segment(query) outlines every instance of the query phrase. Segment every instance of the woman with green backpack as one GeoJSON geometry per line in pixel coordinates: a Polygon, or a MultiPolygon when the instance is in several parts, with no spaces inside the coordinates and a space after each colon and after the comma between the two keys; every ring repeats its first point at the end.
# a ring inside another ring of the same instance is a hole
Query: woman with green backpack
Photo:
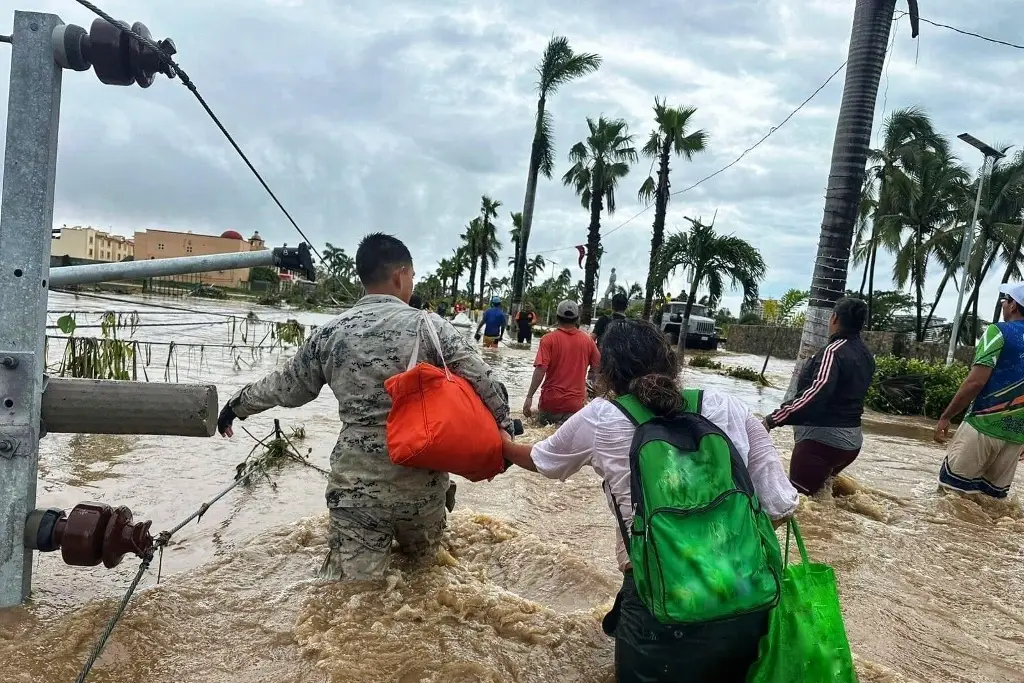
{"type": "Polygon", "coordinates": [[[615,638],[616,679],[621,683],[742,683],[758,654],[758,645],[767,631],[769,611],[779,602],[782,560],[772,525],[793,515],[799,500],[763,424],[739,400],[717,391],[683,390],[677,356],[660,331],[648,322],[628,320],[609,327],[602,340],[599,374],[609,397],[597,398],[563,424],[554,435],[532,446],[505,442],[504,456],[514,464],[562,481],[589,464],[602,477],[604,489],[618,525],[617,558],[625,578],[612,610],[604,619],[604,631],[615,638]]]}

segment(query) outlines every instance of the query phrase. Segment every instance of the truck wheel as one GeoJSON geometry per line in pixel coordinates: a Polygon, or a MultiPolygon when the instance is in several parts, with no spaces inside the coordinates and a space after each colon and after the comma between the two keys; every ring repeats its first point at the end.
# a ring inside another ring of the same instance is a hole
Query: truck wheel
{"type": "Polygon", "coordinates": [[[717,351],[718,349],[718,345],[719,343],[717,339],[716,340],[710,341],[709,344],[709,350],[713,351],[717,351]]]}

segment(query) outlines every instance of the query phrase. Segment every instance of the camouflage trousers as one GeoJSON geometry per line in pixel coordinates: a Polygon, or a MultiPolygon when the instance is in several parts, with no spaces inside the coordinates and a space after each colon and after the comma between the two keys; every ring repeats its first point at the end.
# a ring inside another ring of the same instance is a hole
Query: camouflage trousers
{"type": "Polygon", "coordinates": [[[349,508],[331,508],[328,537],[329,552],[319,573],[321,579],[372,580],[382,578],[389,565],[393,542],[397,542],[399,550],[405,555],[421,563],[430,562],[439,546],[446,523],[445,500],[426,503],[398,503],[389,506],[349,508]]]}

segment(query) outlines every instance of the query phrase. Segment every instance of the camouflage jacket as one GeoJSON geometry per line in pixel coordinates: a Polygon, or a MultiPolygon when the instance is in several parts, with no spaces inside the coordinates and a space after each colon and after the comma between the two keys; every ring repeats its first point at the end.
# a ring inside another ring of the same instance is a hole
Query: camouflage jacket
{"type": "MultiPolygon", "coordinates": [[[[448,480],[448,473],[394,466],[387,455],[385,425],[392,403],[383,381],[406,370],[418,335],[420,339],[418,360],[441,366],[441,361],[423,323],[422,313],[393,296],[365,295],[351,308],[317,330],[284,365],[257,382],[247,385],[230,400],[235,413],[240,419],[275,407],[297,407],[314,400],[327,383],[338,400],[341,431],[331,457],[331,471],[327,491],[327,507],[365,507],[387,505],[394,501],[414,503],[443,500],[448,480]]],[[[469,341],[448,322],[433,313],[427,313],[439,336],[444,358],[450,370],[469,381],[504,429],[510,425],[509,406],[489,368],[469,341]]]]}

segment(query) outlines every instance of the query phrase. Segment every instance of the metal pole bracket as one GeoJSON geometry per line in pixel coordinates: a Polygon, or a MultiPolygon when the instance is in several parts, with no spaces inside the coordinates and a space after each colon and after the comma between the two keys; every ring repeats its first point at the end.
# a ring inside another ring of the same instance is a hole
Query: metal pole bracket
{"type": "Polygon", "coordinates": [[[9,426],[30,424],[30,414],[33,394],[37,389],[37,360],[34,353],[0,351],[0,430],[5,429],[9,426]]]}

